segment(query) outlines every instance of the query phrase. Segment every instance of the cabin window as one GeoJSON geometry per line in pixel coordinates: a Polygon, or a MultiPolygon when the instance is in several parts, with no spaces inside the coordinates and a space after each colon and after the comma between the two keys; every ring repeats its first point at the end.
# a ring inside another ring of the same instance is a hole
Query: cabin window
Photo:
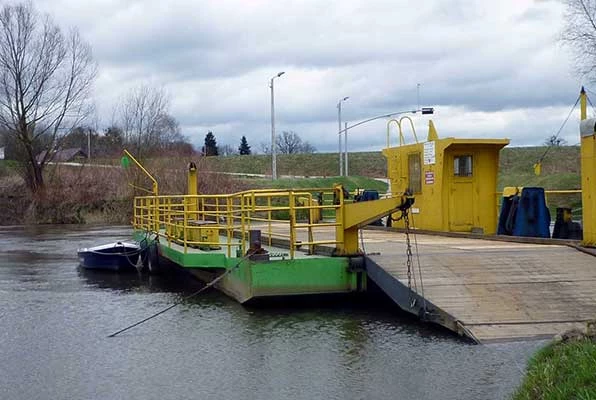
{"type": "Polygon", "coordinates": [[[408,169],[409,185],[409,189],[411,189],[413,193],[421,193],[421,164],[420,153],[415,153],[408,156],[408,169]]]}
{"type": "Polygon", "coordinates": [[[454,157],[454,175],[461,177],[468,177],[472,176],[473,167],[472,160],[472,155],[466,155],[464,156],[458,156],[454,157]]]}

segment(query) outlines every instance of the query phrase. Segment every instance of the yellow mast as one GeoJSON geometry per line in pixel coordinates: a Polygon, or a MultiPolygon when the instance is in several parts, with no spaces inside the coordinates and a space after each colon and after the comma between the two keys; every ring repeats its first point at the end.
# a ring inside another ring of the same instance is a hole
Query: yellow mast
{"type": "Polygon", "coordinates": [[[198,197],[197,199],[198,191],[197,168],[195,162],[190,162],[188,167],[187,184],[187,194],[192,197],[187,197],[187,210],[194,220],[198,218],[197,210],[198,212],[198,197]]]}
{"type": "Polygon", "coordinates": [[[584,87],[582,86],[580,93],[580,107],[581,113],[580,118],[582,121],[586,119],[587,119],[587,96],[584,87]]]}
{"type": "Polygon", "coordinates": [[[582,197],[582,214],[583,236],[583,244],[587,246],[596,246],[596,119],[587,120],[587,96],[583,86],[580,93],[581,119],[580,125],[581,143],[581,175],[582,197]]]}

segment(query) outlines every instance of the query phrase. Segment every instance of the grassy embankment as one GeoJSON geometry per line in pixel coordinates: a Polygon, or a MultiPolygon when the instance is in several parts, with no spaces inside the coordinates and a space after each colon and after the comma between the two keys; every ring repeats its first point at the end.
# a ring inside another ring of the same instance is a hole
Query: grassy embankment
{"type": "Polygon", "coordinates": [[[513,396],[513,400],[584,399],[596,399],[596,342],[589,338],[582,338],[576,340],[550,344],[536,353],[529,362],[527,373],[522,384],[513,396]]]}
{"type": "MultiPolygon", "coordinates": [[[[501,151],[498,184],[498,191],[508,186],[542,187],[546,190],[558,190],[581,189],[580,162],[580,146],[551,147],[542,163],[542,172],[540,176],[534,175],[533,166],[546,151],[547,147],[506,148],[501,151]]],[[[547,202],[551,212],[551,216],[554,220],[557,207],[568,207],[572,209],[575,217],[580,217],[581,211],[581,194],[547,194],[547,202]]]]}
{"type": "MultiPolygon", "coordinates": [[[[277,155],[277,172],[279,177],[288,176],[331,177],[339,175],[338,164],[338,155],[333,153],[277,155]]],[[[253,155],[247,156],[208,157],[204,166],[210,170],[228,172],[255,174],[271,174],[271,157],[267,155],[253,155]]],[[[353,176],[362,176],[384,178],[386,174],[386,162],[380,152],[349,153],[349,173],[353,176]]]]}
{"type": "MultiPolygon", "coordinates": [[[[546,152],[548,147],[505,148],[501,150],[497,192],[508,186],[533,186],[542,187],[548,190],[579,189],[581,185],[580,176],[580,150],[578,146],[551,147],[542,161],[542,175],[535,176],[533,166],[546,152]]],[[[278,157],[278,175],[332,176],[337,174],[337,154],[321,154],[282,155],[278,157]]],[[[244,156],[220,157],[212,157],[207,159],[204,165],[209,170],[240,173],[270,174],[270,157],[263,155],[254,155],[248,159],[244,156]]],[[[386,161],[380,152],[350,153],[350,175],[382,178],[386,178],[386,161]]],[[[567,206],[574,208],[580,207],[581,195],[551,195],[547,199],[553,212],[556,207],[567,206]]],[[[329,186],[338,179],[334,178],[324,182],[330,184],[314,185],[312,181],[295,179],[285,180],[286,187],[322,186],[329,186]]],[[[245,181],[250,185],[270,185],[272,182],[254,179],[245,181]]],[[[361,182],[354,185],[347,183],[348,188],[353,191],[354,187],[366,187],[367,182],[361,182]]],[[[375,190],[384,191],[378,187],[367,187],[375,190]]]]}
{"type": "MultiPolygon", "coordinates": [[[[541,146],[539,147],[506,148],[501,151],[500,160],[498,187],[499,192],[504,186],[538,186],[547,189],[571,189],[580,187],[580,155],[578,146],[572,146],[554,147],[549,150],[543,161],[542,174],[538,176],[534,175],[533,166],[541,157],[548,148],[541,146]]],[[[278,175],[303,176],[334,176],[338,174],[338,159],[337,154],[330,153],[318,154],[278,155],[278,175]]],[[[269,156],[263,155],[254,155],[250,156],[209,157],[204,165],[208,170],[217,171],[253,174],[270,174],[271,168],[271,160],[269,156]]],[[[382,178],[386,178],[386,161],[380,152],[349,153],[349,171],[351,176],[362,176],[382,178]]]]}
{"type": "MultiPolygon", "coordinates": [[[[507,186],[536,186],[548,189],[580,189],[580,155],[578,146],[572,146],[554,147],[550,149],[543,161],[542,173],[539,177],[534,174],[533,166],[541,157],[548,148],[542,146],[538,147],[506,148],[501,151],[499,168],[498,191],[507,186]]],[[[303,176],[334,176],[338,174],[337,154],[327,153],[321,154],[278,155],[278,175],[303,176]]],[[[204,165],[208,170],[240,173],[261,174],[270,174],[270,157],[263,155],[248,156],[212,157],[207,159],[204,165]]],[[[382,178],[386,178],[386,161],[380,152],[364,152],[362,153],[350,153],[350,175],[382,178]]]]}
{"type": "MultiPolygon", "coordinates": [[[[1,224],[27,223],[87,223],[92,222],[127,223],[130,217],[130,201],[135,192],[127,183],[135,181],[141,186],[148,187],[148,182],[133,168],[125,172],[118,167],[119,160],[93,160],[97,163],[114,165],[114,168],[49,166],[46,171],[47,191],[41,195],[30,196],[15,170],[14,162],[0,161],[0,202],[3,209],[7,209],[1,224]]],[[[317,178],[283,178],[273,182],[269,179],[241,177],[206,172],[228,172],[252,174],[270,174],[270,157],[265,155],[218,157],[203,158],[198,161],[200,188],[201,193],[227,193],[251,188],[276,187],[280,188],[329,187],[336,183],[342,183],[350,190],[365,188],[386,192],[385,183],[370,178],[386,178],[386,161],[380,152],[350,153],[350,178],[338,178],[337,155],[332,153],[318,154],[278,155],[278,176],[305,176],[317,178]]],[[[566,147],[552,148],[543,163],[543,174],[538,177],[534,175],[532,166],[544,152],[544,147],[530,148],[507,148],[502,150],[498,190],[510,185],[531,186],[541,186],[547,189],[566,189],[579,188],[579,147],[566,147]]],[[[146,167],[154,173],[160,185],[160,194],[184,193],[186,185],[185,167],[190,159],[169,159],[146,160],[146,167]]],[[[575,208],[579,201],[579,195],[575,199],[550,197],[549,202],[554,206],[571,204],[575,208]]]]}

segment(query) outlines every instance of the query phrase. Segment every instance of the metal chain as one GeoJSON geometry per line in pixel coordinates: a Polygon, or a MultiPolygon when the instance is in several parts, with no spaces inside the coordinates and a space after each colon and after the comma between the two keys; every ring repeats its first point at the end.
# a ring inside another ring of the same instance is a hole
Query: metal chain
{"type": "Polygon", "coordinates": [[[406,259],[408,281],[409,297],[409,303],[411,308],[415,307],[416,302],[416,298],[412,294],[412,260],[413,256],[411,243],[410,238],[410,228],[409,221],[408,210],[404,210],[402,213],[402,217],[404,221],[406,238],[406,249],[407,261],[406,259]]]}

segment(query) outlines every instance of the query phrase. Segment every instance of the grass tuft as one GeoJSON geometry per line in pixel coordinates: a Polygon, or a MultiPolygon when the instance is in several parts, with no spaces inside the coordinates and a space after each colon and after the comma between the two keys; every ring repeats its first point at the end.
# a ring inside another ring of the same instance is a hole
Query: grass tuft
{"type": "Polygon", "coordinates": [[[513,400],[527,400],[550,399],[554,400],[573,399],[596,399],[596,342],[588,338],[579,340],[556,343],[551,343],[534,355],[529,362],[526,376],[521,386],[513,396],[513,400]]]}

